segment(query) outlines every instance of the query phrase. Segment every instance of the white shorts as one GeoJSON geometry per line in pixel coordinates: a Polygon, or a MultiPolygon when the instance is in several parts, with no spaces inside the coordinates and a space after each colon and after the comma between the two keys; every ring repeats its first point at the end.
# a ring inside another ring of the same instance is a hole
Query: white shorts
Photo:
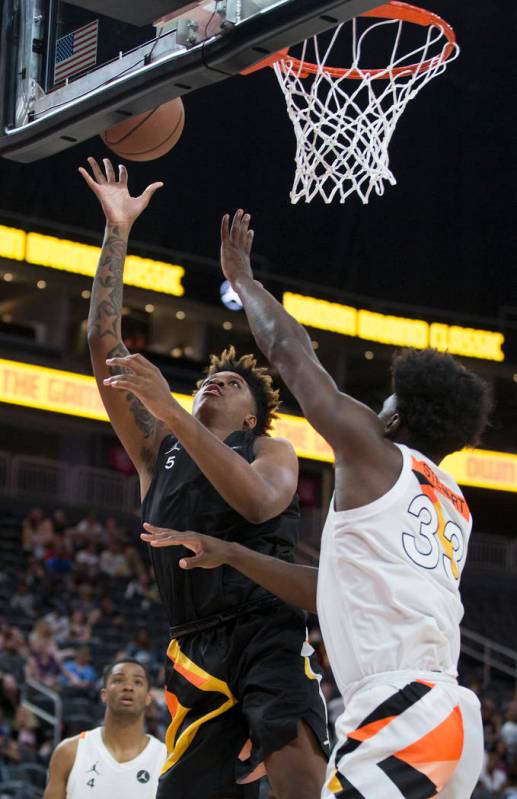
{"type": "Polygon", "coordinates": [[[438,796],[442,799],[470,799],[481,770],[483,755],[483,732],[479,701],[474,693],[458,685],[454,679],[428,673],[421,676],[396,673],[382,675],[382,682],[373,677],[353,693],[336,725],[337,743],[333,751],[322,793],[322,799],[427,799],[438,796]]]}

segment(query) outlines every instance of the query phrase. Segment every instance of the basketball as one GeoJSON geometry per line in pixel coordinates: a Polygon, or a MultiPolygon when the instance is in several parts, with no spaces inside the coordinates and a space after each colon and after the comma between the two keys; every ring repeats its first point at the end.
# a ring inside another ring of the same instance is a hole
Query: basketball
{"type": "Polygon", "coordinates": [[[101,133],[101,137],[109,149],[122,158],[132,161],[145,161],[157,159],[169,152],[177,143],[182,133],[184,126],[184,108],[181,98],[176,98],[152,110],[125,120],[101,133]]]}

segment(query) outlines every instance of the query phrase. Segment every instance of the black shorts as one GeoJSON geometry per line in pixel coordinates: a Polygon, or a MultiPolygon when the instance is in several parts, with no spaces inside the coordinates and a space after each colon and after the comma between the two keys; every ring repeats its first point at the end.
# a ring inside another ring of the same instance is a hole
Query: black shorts
{"type": "Polygon", "coordinates": [[[281,604],[241,616],[214,628],[171,640],[167,653],[166,698],[172,720],[166,735],[168,757],[159,782],[157,799],[216,799],[230,797],[237,799],[257,799],[262,761],[273,752],[282,748],[297,737],[299,721],[304,720],[312,730],[327,757],[329,744],[325,703],[320,691],[319,676],[311,649],[306,642],[306,629],[303,615],[286,605],[281,604]]]}

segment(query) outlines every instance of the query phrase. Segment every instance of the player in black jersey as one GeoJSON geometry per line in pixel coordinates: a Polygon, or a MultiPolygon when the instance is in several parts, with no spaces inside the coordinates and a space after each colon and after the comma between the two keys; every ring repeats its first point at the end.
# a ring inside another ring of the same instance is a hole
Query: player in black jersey
{"type": "MultiPolygon", "coordinates": [[[[172,398],[169,386],[157,368],[141,355],[130,355],[121,339],[123,271],[130,228],[160,184],[153,184],[139,197],[129,196],[126,169],[120,165],[118,180],[108,159],[103,173],[94,159],[89,159],[93,175],[81,168],[84,179],[102,204],[107,224],[100,260],[94,281],[88,324],[88,338],[95,376],[113,427],[139,472],[144,521],[181,530],[197,529],[228,541],[238,541],[258,552],[292,562],[298,517],[296,490],[298,467],[294,450],[287,441],[270,437],[268,431],[279,401],[268,374],[248,355],[238,359],[232,347],[211,361],[207,378],[198,387],[192,416],[172,398]]],[[[152,549],[151,555],[160,591],[171,624],[166,693],[172,721],[167,733],[168,758],[159,784],[158,799],[253,799],[259,795],[257,777],[263,773],[264,762],[277,799],[317,799],[324,779],[328,742],[325,709],[306,636],[304,615],[229,567],[187,572],[178,565],[187,548],[152,549]]]]}

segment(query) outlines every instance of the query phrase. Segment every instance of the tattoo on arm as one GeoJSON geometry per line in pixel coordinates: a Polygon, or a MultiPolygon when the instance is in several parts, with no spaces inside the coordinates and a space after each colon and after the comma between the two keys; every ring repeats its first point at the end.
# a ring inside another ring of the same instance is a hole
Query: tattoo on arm
{"type": "MultiPolygon", "coordinates": [[[[126,398],[129,404],[129,408],[137,426],[144,433],[144,438],[148,438],[154,434],[163,424],[150,414],[138,398],[132,392],[126,392],[126,398]]],[[[119,342],[115,347],[106,354],[106,358],[119,357],[124,357],[130,354],[123,342],[119,342]]],[[[151,450],[143,448],[141,453],[144,461],[148,465],[150,455],[154,462],[154,455],[151,450]]],[[[124,373],[125,369],[110,366],[109,370],[112,375],[124,373]]]]}
{"type": "Polygon", "coordinates": [[[115,339],[120,339],[121,333],[121,320],[123,289],[123,271],[127,248],[127,241],[117,224],[108,227],[104,241],[97,270],[93,284],[88,323],[88,334],[99,338],[110,336],[115,339]]]}
{"type": "MultiPolygon", "coordinates": [[[[127,235],[116,225],[108,225],[93,285],[88,322],[88,335],[93,339],[113,338],[115,345],[103,356],[107,358],[118,356],[123,357],[130,354],[121,337],[121,326],[123,291],[123,273],[127,247],[127,235]]],[[[150,439],[163,425],[153,417],[134,394],[127,392],[126,399],[129,404],[129,409],[136,425],[143,434],[144,439],[150,439]]],[[[152,448],[142,447],[141,454],[143,463],[150,469],[154,467],[155,454],[152,448]]],[[[110,374],[118,374],[124,371],[116,368],[109,368],[110,374]]]]}

